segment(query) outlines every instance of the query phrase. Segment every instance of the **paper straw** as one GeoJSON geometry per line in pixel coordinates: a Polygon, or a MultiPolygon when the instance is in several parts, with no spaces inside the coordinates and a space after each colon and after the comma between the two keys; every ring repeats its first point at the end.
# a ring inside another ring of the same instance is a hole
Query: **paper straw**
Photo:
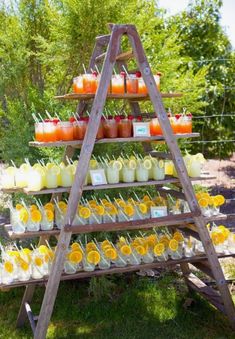
{"type": "Polygon", "coordinates": [[[82,66],[84,70],[85,74],[87,74],[87,71],[84,64],[82,64],[82,66]]]}
{"type": "Polygon", "coordinates": [[[44,122],[44,120],[40,114],[39,112],[38,114],[42,122],[44,122]]]}
{"type": "Polygon", "coordinates": [[[12,164],[16,169],[17,167],[13,160],[10,160],[12,164]]]}
{"type": "Polygon", "coordinates": [[[100,72],[97,65],[95,63],[95,68],[98,74],[100,74],[100,72]]]}
{"type": "Polygon", "coordinates": [[[133,193],[138,202],[140,202],[140,200],[135,191],[133,193]]]}
{"type": "Polygon", "coordinates": [[[34,120],[35,123],[39,123],[39,121],[35,115],[34,114],[33,112],[32,116],[34,120]]]}
{"type": "Polygon", "coordinates": [[[60,120],[61,122],[61,120],[57,113],[55,113],[56,118],[60,120]]]}
{"type": "Polygon", "coordinates": [[[51,121],[52,117],[48,111],[46,110],[45,109],[46,114],[51,121]]]}
{"type": "Polygon", "coordinates": [[[129,79],[130,77],[130,76],[127,70],[123,64],[122,67],[126,74],[129,79]]]}

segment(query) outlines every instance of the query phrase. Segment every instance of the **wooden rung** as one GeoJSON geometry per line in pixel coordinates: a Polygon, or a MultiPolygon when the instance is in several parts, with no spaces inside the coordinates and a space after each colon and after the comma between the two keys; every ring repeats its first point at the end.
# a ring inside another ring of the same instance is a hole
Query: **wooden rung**
{"type": "MultiPolygon", "coordinates": [[[[124,52],[118,55],[117,54],[116,61],[127,61],[133,58],[134,55],[132,50],[126,52],[124,52]]],[[[106,55],[106,52],[105,52],[101,54],[95,58],[95,61],[98,62],[104,59],[106,55]]]]}
{"type": "Polygon", "coordinates": [[[199,293],[205,298],[218,309],[222,312],[225,313],[224,305],[223,305],[221,296],[220,296],[218,292],[217,292],[212,288],[208,286],[201,280],[192,273],[189,274],[189,275],[185,277],[185,278],[187,282],[188,286],[194,290],[199,293]]]}
{"type": "MultiPolygon", "coordinates": [[[[93,272],[89,272],[81,271],[74,274],[62,274],[61,279],[62,281],[73,280],[88,278],[95,276],[100,276],[105,275],[122,273],[138,271],[144,269],[159,268],[172,266],[183,263],[189,263],[200,262],[208,258],[204,255],[200,255],[189,258],[183,258],[179,260],[169,260],[165,262],[157,262],[146,264],[142,264],[133,266],[129,265],[125,267],[119,268],[112,265],[110,269],[103,270],[97,269],[93,272]]],[[[23,286],[28,285],[42,285],[47,283],[49,277],[45,277],[41,279],[32,279],[28,281],[22,282],[15,282],[10,285],[0,285],[0,288],[5,289],[9,289],[23,286]]],[[[219,257],[223,258],[228,257],[228,255],[222,255],[219,257]]],[[[33,320],[37,319],[35,316],[33,320]]]]}
{"type": "Polygon", "coordinates": [[[32,312],[30,305],[26,302],[25,304],[25,308],[30,324],[31,328],[34,334],[36,327],[36,325],[35,318],[32,312]]]}

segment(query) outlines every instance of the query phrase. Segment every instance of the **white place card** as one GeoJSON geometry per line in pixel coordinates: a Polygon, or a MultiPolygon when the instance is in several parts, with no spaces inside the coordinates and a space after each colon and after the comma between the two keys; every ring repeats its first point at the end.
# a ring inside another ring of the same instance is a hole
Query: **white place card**
{"type": "Polygon", "coordinates": [[[91,179],[92,183],[93,186],[107,184],[107,182],[105,174],[104,169],[98,169],[96,170],[90,170],[91,179]]]}
{"type": "Polygon", "coordinates": [[[150,126],[149,122],[134,122],[133,125],[134,137],[150,137],[150,126]]]}
{"type": "Polygon", "coordinates": [[[151,217],[154,218],[162,217],[167,216],[167,207],[165,206],[153,206],[155,207],[151,207],[151,217]]]}

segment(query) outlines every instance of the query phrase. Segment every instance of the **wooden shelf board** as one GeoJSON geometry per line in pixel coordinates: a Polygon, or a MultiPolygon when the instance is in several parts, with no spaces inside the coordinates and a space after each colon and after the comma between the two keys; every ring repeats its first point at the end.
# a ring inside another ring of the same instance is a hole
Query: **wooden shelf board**
{"type": "MultiPolygon", "coordinates": [[[[149,186],[153,185],[164,186],[164,185],[178,183],[179,179],[168,176],[163,180],[150,180],[146,182],[121,183],[115,184],[98,185],[96,186],[88,185],[83,187],[83,191],[98,190],[109,189],[131,187],[149,186]]],[[[21,188],[3,189],[1,190],[5,193],[14,193],[21,192],[30,195],[54,194],[65,193],[70,192],[71,188],[72,187],[58,187],[60,188],[47,189],[43,189],[39,191],[31,191],[26,188],[21,188]]],[[[212,176],[200,176],[202,177],[190,178],[191,181],[202,181],[216,179],[216,177],[212,176]]]]}
{"type": "MultiPolygon", "coordinates": [[[[85,233],[96,232],[101,229],[107,231],[131,230],[144,229],[149,229],[154,227],[169,226],[176,226],[179,228],[185,228],[189,224],[193,224],[194,222],[191,216],[191,212],[186,214],[170,216],[164,218],[147,219],[143,221],[139,220],[137,221],[118,223],[113,223],[80,225],[74,229],[75,226],[72,227],[72,232],[77,234],[78,233],[85,233]],[[184,221],[182,216],[182,215],[184,216],[184,221]],[[179,223],[179,226],[176,225],[179,223]]],[[[38,237],[46,235],[47,236],[58,236],[61,230],[55,229],[49,231],[27,232],[21,234],[17,234],[13,233],[11,225],[5,225],[4,228],[9,238],[13,240],[16,239],[24,239],[38,237]]],[[[220,215],[205,218],[205,222],[216,221],[225,221],[231,219],[235,219],[235,214],[228,215],[222,214],[218,214],[220,215]]],[[[192,231],[191,235],[198,237],[198,234],[192,231]]],[[[187,229],[184,230],[187,231],[187,229]]]]}
{"type": "MultiPolygon", "coordinates": [[[[179,260],[173,260],[171,259],[165,262],[153,262],[155,263],[137,265],[133,266],[129,265],[125,267],[121,268],[115,267],[113,266],[109,269],[103,270],[97,269],[92,272],[87,272],[81,271],[70,275],[66,274],[62,274],[61,281],[81,279],[96,276],[97,276],[122,273],[131,272],[137,271],[145,269],[157,268],[166,267],[186,262],[200,262],[208,259],[207,258],[204,254],[199,255],[189,258],[183,258],[179,260]]],[[[47,283],[49,277],[45,277],[41,279],[30,279],[29,281],[21,282],[17,281],[9,285],[0,284],[0,289],[6,290],[12,288],[36,284],[43,284],[47,283]]],[[[230,257],[234,255],[225,255],[222,254],[217,256],[220,258],[230,257]]]]}
{"type": "MultiPolygon", "coordinates": [[[[127,93],[123,94],[107,94],[107,99],[124,99],[134,101],[146,100],[150,100],[150,99],[148,94],[130,94],[127,93]]],[[[82,94],[72,93],[68,93],[68,94],[57,96],[55,96],[55,99],[66,100],[87,100],[94,99],[95,95],[96,94],[82,94]]],[[[161,93],[161,97],[164,98],[174,98],[181,97],[184,95],[181,93],[161,93]]]]}
{"type": "MultiPolygon", "coordinates": [[[[118,143],[123,142],[121,143],[130,142],[154,142],[163,141],[165,140],[163,136],[154,136],[152,137],[141,137],[119,138],[107,138],[96,140],[95,144],[112,143],[118,143]]],[[[36,147],[62,147],[71,146],[76,148],[81,146],[83,142],[83,140],[75,140],[71,141],[67,141],[45,142],[41,142],[33,141],[29,142],[29,146],[36,147]]],[[[187,133],[183,134],[175,134],[176,139],[185,138],[193,138],[198,137],[201,135],[198,133],[187,133]]]]}

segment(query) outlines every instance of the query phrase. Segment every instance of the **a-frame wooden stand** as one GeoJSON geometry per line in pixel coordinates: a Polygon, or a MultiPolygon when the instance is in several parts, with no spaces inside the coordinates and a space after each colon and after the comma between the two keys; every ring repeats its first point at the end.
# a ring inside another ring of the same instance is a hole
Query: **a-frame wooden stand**
{"type": "MultiPolygon", "coordinates": [[[[194,224],[194,229],[187,229],[201,240],[205,250],[206,256],[204,261],[195,263],[195,265],[201,270],[212,276],[216,282],[218,291],[214,290],[206,285],[194,275],[190,271],[188,264],[189,260],[183,260],[179,261],[184,275],[185,280],[189,287],[197,291],[211,302],[215,306],[226,314],[233,328],[235,328],[235,311],[233,302],[216,253],[208,232],[206,225],[206,221],[202,214],[196,198],[175,136],[172,131],[170,123],[163,105],[161,95],[157,89],[155,82],[138,34],[134,25],[111,25],[111,35],[107,35],[97,38],[96,44],[90,64],[91,67],[103,57],[105,57],[98,89],[94,98],[91,111],[90,118],[85,138],[82,144],[80,156],[75,176],[75,180],[70,193],[67,212],[65,221],[65,225],[60,232],[55,257],[47,284],[45,293],[37,323],[33,320],[36,320],[31,316],[31,324],[34,331],[34,338],[39,339],[44,339],[45,337],[52,313],[61,277],[65,258],[65,254],[70,242],[72,234],[82,232],[81,226],[72,226],[72,222],[75,216],[78,203],[82,195],[85,179],[88,169],[102,112],[106,99],[109,84],[115,63],[120,67],[123,62],[128,58],[128,54],[120,54],[121,50],[120,40],[123,35],[127,36],[129,40],[140,71],[148,89],[149,96],[160,123],[165,141],[169,149],[171,157],[176,168],[183,193],[188,203],[191,213],[189,213],[191,220],[194,224]],[[107,51],[102,54],[102,50],[107,46],[107,51]]],[[[29,285],[26,290],[18,320],[18,326],[24,322],[26,313],[23,309],[31,300],[33,295],[34,285],[29,285]]],[[[136,96],[134,101],[130,101],[132,109],[135,114],[139,113],[138,96],[136,96]]],[[[155,220],[154,226],[163,225],[167,225],[167,218],[160,218],[159,222],[155,220]]],[[[87,104],[82,100],[78,108],[81,113],[87,104]]],[[[184,221],[175,217],[175,221],[168,224],[173,226],[184,221]]],[[[118,224],[109,227],[112,229],[128,229],[123,226],[118,228],[118,224]]],[[[151,152],[150,143],[144,145],[146,152],[151,152]]],[[[157,263],[155,267],[164,266],[164,263],[157,263]]],[[[110,273],[115,273],[117,270],[111,268],[110,273]]],[[[130,99],[134,99],[127,95],[123,98],[130,99]]],[[[104,224],[103,229],[108,229],[107,224],[104,224]]],[[[102,229],[102,225],[99,226],[98,232],[102,229]]],[[[82,230],[86,231],[90,228],[86,227],[82,230]]],[[[80,100],[84,97],[80,95],[80,100]]],[[[101,272],[96,274],[101,276],[101,272]]],[[[187,226],[185,219],[184,224],[187,226]]]]}

